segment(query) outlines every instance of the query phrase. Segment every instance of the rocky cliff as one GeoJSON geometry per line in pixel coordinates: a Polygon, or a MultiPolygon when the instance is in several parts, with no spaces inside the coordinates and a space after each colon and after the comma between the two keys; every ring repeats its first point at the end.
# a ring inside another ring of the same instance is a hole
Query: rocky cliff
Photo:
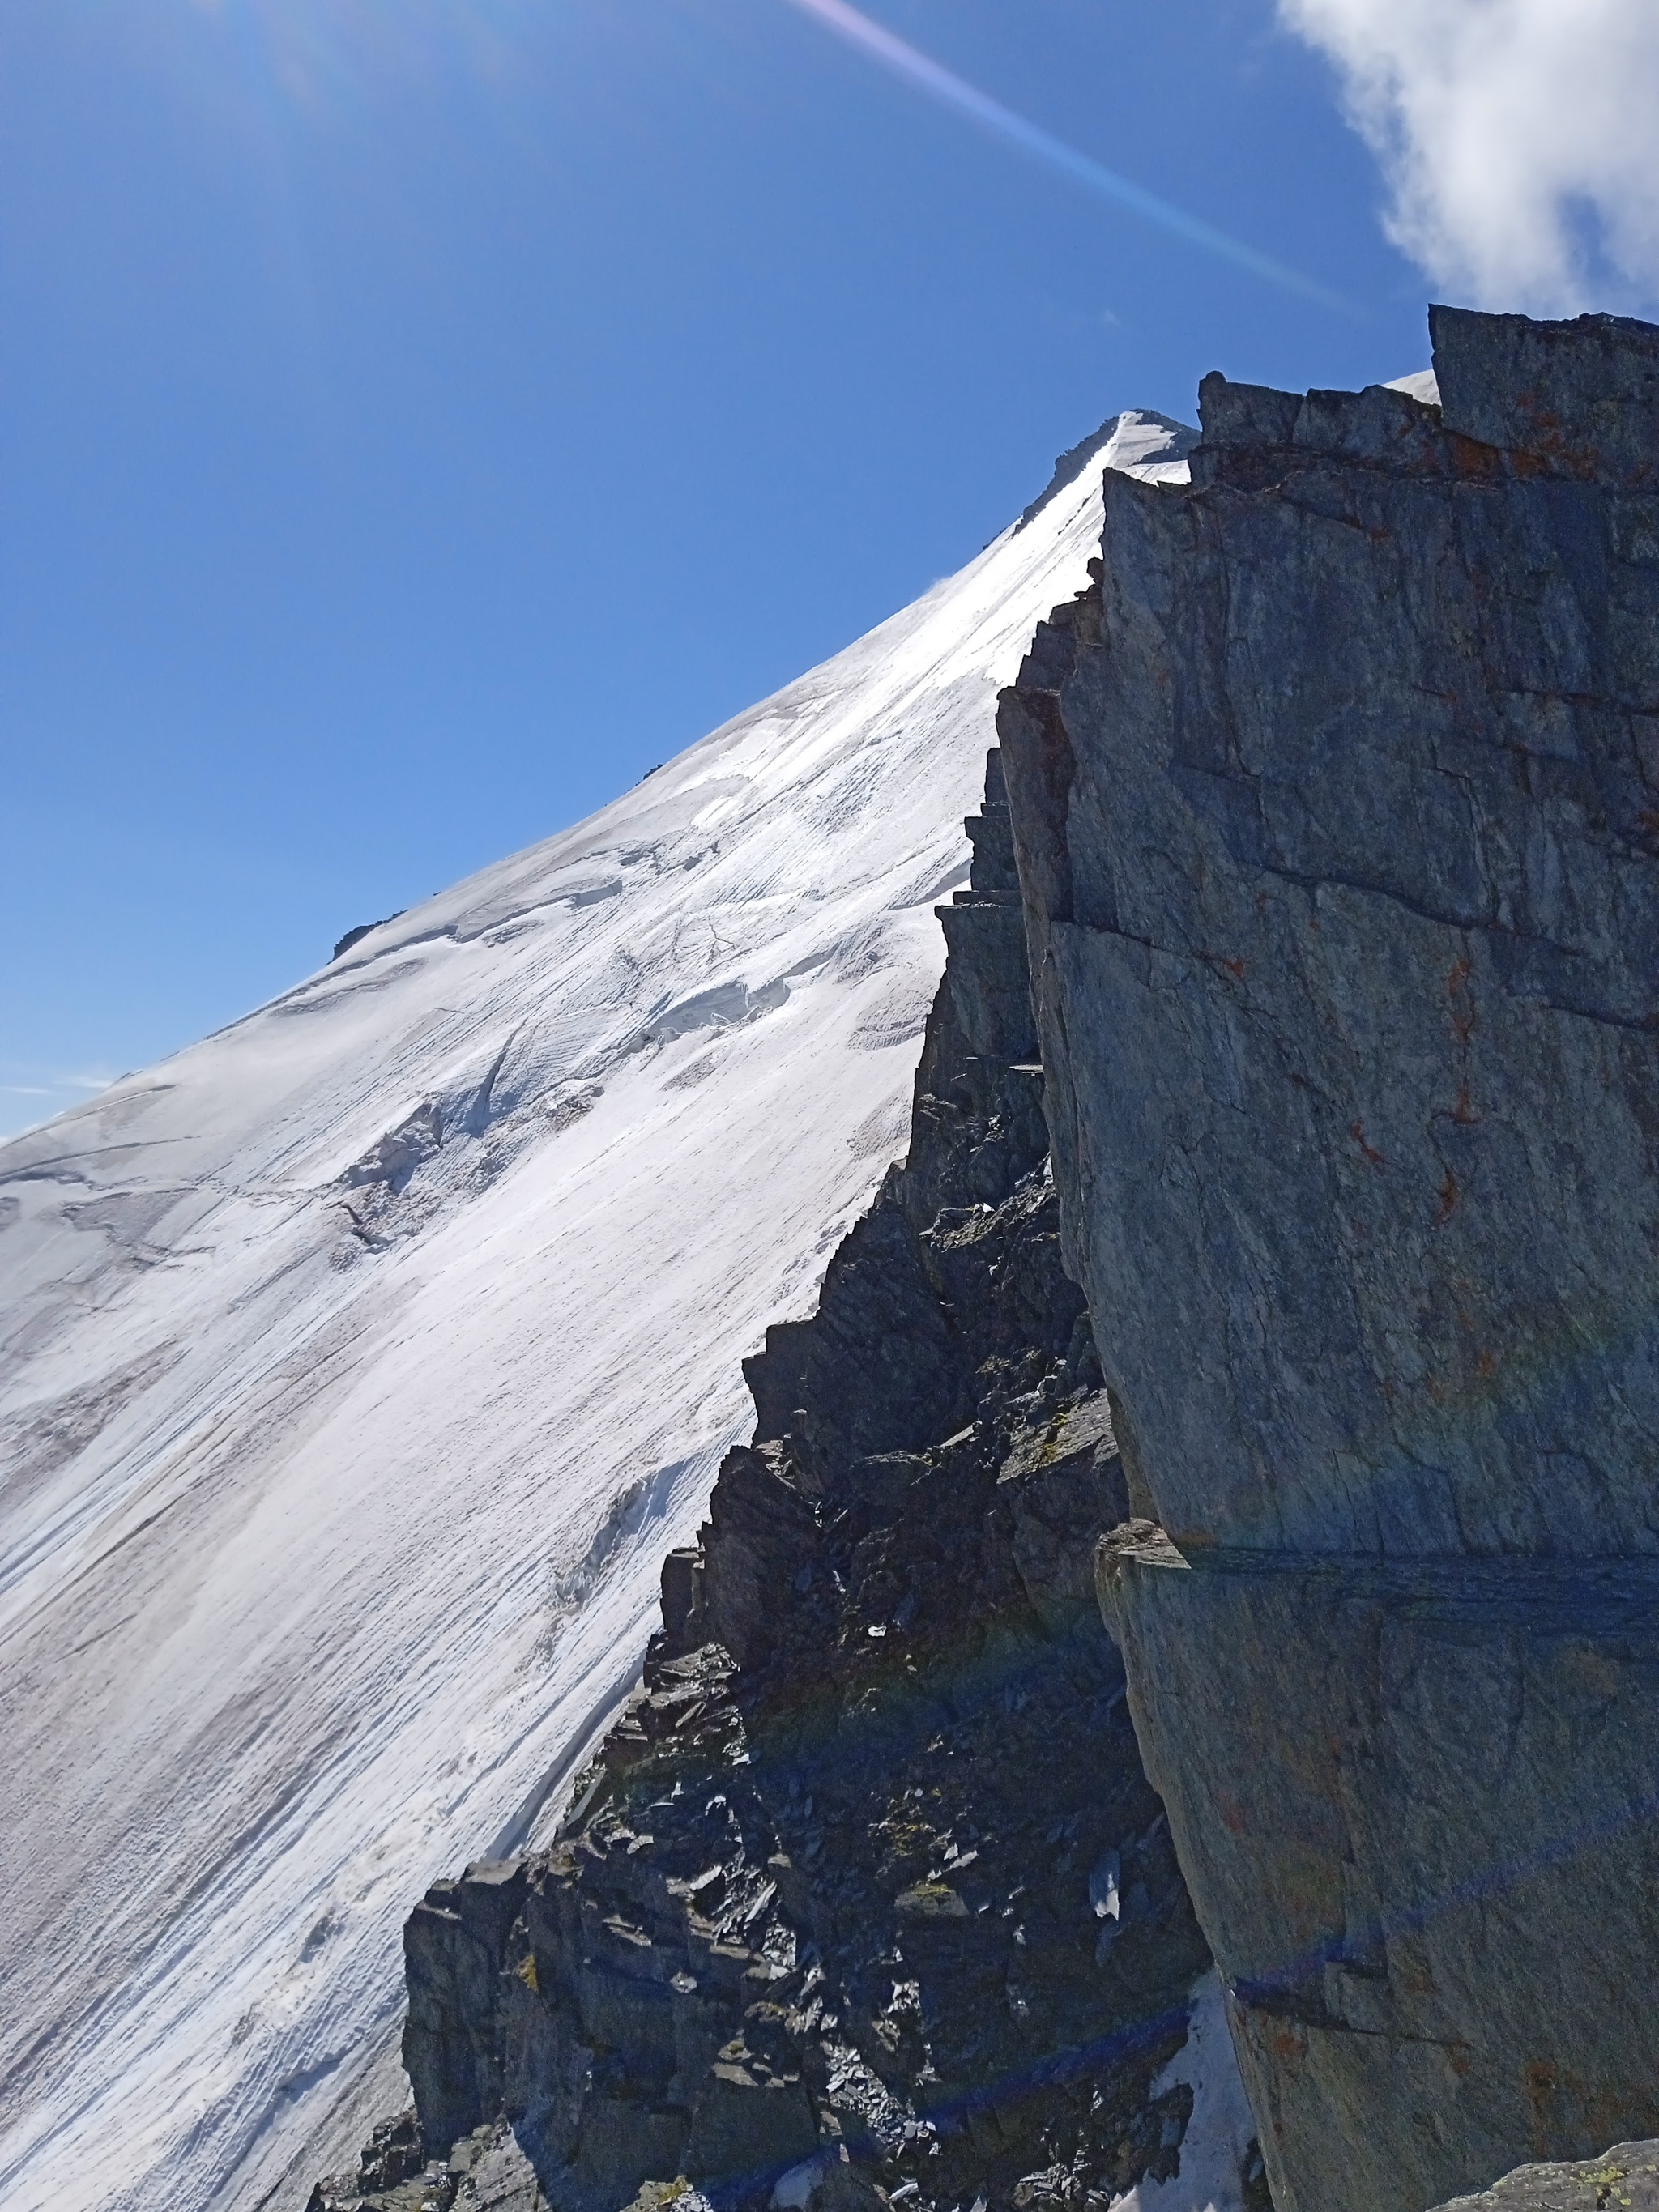
{"type": "Polygon", "coordinates": [[[1436,310],[1437,406],[1384,388],[1297,396],[1206,379],[1189,488],[1109,479],[1097,584],[1044,626],[1000,720],[1019,850],[1067,1261],[1088,1293],[1133,1512],[1101,1551],[1099,1590],[1127,1657],[1131,1711],[1228,1998],[1279,2212],[1416,2212],[1529,2159],[1574,2159],[1659,2129],[1659,329],[1607,317],[1557,325],[1436,310]]]}
{"type": "Polygon", "coordinates": [[[1188,2172],[1197,2203],[1265,2206],[1265,2185],[1218,2012],[1193,1993],[1214,1985],[1159,1803],[1146,1782],[1089,1574],[1093,1545],[1129,1508],[1083,1297],[1062,1269],[1013,848],[998,757],[993,754],[969,887],[941,911],[950,953],[919,1069],[909,1157],[830,1262],[814,1319],[775,1328],[747,1370],[759,1416],[753,1443],[725,1461],[698,1547],[671,1555],[643,1688],[610,1735],[550,1850],[437,1885],[409,1923],[406,2059],[419,2112],[378,2130],[358,2172],[320,2185],[312,2203],[613,2212],[629,2202],[831,2207],[1104,2205],[1139,2183],[1188,2172]]]}

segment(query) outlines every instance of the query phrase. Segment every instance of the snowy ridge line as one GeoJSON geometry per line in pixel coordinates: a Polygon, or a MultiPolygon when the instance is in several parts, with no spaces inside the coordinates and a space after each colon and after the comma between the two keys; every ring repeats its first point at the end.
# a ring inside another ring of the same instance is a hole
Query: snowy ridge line
{"type": "Polygon", "coordinates": [[[653,1613],[659,1556],[693,1529],[717,1458],[750,1419],[739,1363],[774,1320],[810,1308],[825,1256],[870,1199],[902,1121],[943,947],[929,901],[963,863],[999,689],[1054,601],[1079,586],[1098,538],[1098,463],[1167,469],[1180,441],[1146,418],[1121,417],[1102,454],[1032,522],[813,674],[714,733],[592,818],[380,926],[337,967],[1,1151],[0,1365],[0,1499],[6,1558],[0,1726],[27,1782],[1,1844],[15,1959],[0,2032],[0,2185],[20,2212],[245,2212],[355,2150],[363,2102],[384,2103],[399,2014],[401,1922],[428,1883],[501,1838],[590,1728],[604,1684],[635,1665],[653,1613]],[[742,988],[744,1017],[647,1036],[677,1006],[742,988]]]}
{"type": "Polygon", "coordinates": [[[565,1792],[606,1735],[641,1678],[637,1663],[623,1668],[606,1686],[576,1727],[554,1766],[532,1790],[496,1836],[480,1854],[480,1857],[492,1862],[511,1857],[529,1848],[538,1829],[546,1830],[556,1825],[565,1792]]]}

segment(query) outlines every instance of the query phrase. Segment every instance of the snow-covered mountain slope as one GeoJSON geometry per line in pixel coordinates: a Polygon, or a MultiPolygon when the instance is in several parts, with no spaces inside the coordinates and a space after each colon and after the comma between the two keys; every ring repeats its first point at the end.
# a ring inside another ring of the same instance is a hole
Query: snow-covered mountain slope
{"type": "Polygon", "coordinates": [[[0,1689],[10,1788],[1,1852],[9,1932],[0,2031],[0,2198],[10,2212],[297,2204],[315,2168],[354,2149],[365,2106],[394,2104],[402,1919],[434,1875],[520,1842],[550,1815],[562,1774],[637,1668],[663,1551],[694,1528],[720,1454],[751,1422],[738,1363],[769,1322],[810,1309],[823,1261],[902,1143],[921,1028],[944,957],[933,903],[967,874],[962,817],[976,805],[995,700],[1042,613],[1077,586],[1097,538],[1100,464],[1182,474],[1169,425],[1125,416],[1109,445],[961,574],[825,665],[704,740],[595,817],[378,928],[325,970],[234,1026],[0,1151],[0,1689]]]}

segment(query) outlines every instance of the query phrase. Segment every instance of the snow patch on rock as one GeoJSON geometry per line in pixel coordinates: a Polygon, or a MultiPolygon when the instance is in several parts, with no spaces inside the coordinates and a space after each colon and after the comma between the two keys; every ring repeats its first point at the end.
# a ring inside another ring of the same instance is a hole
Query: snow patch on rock
{"type": "Polygon", "coordinates": [[[1237,2063],[1219,1981],[1213,1970],[1201,1978],[1193,1989],[1188,2041],[1151,2085],[1153,2099],[1184,2084],[1194,2090],[1193,2109],[1179,2148],[1180,2172],[1166,2181],[1145,2180],[1111,2203],[1110,2212],[1243,2212],[1243,2179],[1256,2129],[1237,2063]]]}

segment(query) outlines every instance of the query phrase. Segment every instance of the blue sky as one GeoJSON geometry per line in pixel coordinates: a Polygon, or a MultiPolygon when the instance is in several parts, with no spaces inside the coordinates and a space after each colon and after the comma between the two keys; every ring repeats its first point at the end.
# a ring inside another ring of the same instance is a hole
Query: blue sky
{"type": "Polygon", "coordinates": [[[870,0],[878,23],[1048,136],[1308,280],[1294,290],[1116,204],[778,0],[6,0],[0,6],[0,1129],[17,1127],[224,1022],[321,962],[335,938],[575,818],[959,566],[1042,485],[1055,452],[1126,404],[1187,416],[1205,370],[1288,385],[1358,384],[1425,364],[1426,281],[1384,237],[1382,179],[1342,113],[1329,66],[1278,27],[1267,0],[870,0]]]}

